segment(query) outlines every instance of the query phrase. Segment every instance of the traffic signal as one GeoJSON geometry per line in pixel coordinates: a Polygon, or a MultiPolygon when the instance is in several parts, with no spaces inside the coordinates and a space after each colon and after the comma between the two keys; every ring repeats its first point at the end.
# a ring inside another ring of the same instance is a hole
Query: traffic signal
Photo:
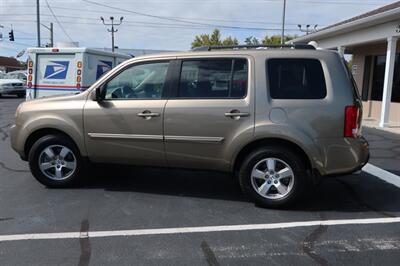
{"type": "Polygon", "coordinates": [[[9,41],[14,41],[14,34],[12,29],[9,33],[9,41]]]}

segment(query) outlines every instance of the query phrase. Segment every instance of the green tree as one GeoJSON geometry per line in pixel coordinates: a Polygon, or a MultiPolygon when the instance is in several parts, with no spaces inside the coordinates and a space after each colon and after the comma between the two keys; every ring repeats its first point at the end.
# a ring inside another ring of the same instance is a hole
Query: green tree
{"type": "Polygon", "coordinates": [[[256,37],[250,36],[246,38],[244,42],[247,45],[259,45],[260,43],[260,42],[256,37]]]}
{"type": "Polygon", "coordinates": [[[204,34],[196,35],[194,40],[191,44],[192,49],[196,47],[205,46],[209,46],[234,45],[238,45],[238,41],[235,37],[229,36],[223,40],[221,40],[221,34],[219,29],[214,29],[212,33],[210,34],[204,34]]]}
{"type": "Polygon", "coordinates": [[[236,45],[240,44],[239,43],[236,37],[233,37],[233,38],[230,36],[226,38],[222,41],[222,45],[229,46],[236,45]]]}
{"type": "MultiPolygon", "coordinates": [[[[269,38],[267,34],[262,41],[261,41],[263,45],[276,45],[281,44],[281,36],[279,35],[273,35],[270,37],[269,38]]],[[[284,43],[285,43],[297,37],[296,35],[285,35],[284,38],[284,43]]]]}

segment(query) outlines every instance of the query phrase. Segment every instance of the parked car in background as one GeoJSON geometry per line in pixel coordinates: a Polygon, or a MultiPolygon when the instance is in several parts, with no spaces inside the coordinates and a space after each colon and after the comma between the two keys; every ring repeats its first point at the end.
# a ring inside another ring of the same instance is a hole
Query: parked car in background
{"type": "Polygon", "coordinates": [[[317,50],[311,46],[292,45],[294,46],[264,47],[240,46],[208,49],[197,51],[139,57],[126,61],[102,77],[87,90],[79,94],[23,102],[16,111],[16,122],[11,131],[11,145],[22,158],[29,161],[31,171],[38,181],[50,187],[65,187],[81,179],[85,162],[111,163],[212,170],[230,172],[239,180],[243,191],[259,205],[271,207],[284,206],[295,203],[312,186],[314,179],[323,176],[350,174],[359,170],[367,163],[369,156],[368,142],[361,135],[362,104],[349,72],[340,55],[335,51],[317,50]]]}
{"type": "Polygon", "coordinates": [[[6,78],[11,79],[18,79],[24,82],[25,85],[27,81],[27,74],[26,70],[18,70],[16,71],[9,72],[6,74],[6,78]]]}
{"type": "Polygon", "coordinates": [[[26,71],[14,71],[4,74],[0,74],[0,97],[3,95],[15,95],[20,98],[25,97],[26,93],[26,80],[27,76],[26,71]]]}

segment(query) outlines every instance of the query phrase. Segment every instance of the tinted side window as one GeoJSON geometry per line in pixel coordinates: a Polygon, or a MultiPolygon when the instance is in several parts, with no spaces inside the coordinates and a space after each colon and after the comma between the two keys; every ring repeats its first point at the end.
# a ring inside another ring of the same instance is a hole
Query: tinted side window
{"type": "Polygon", "coordinates": [[[247,87],[247,80],[248,74],[247,60],[243,59],[207,59],[205,60],[186,60],[182,62],[181,72],[179,86],[179,92],[178,96],[184,98],[241,98],[246,95],[247,87]]]}
{"type": "Polygon", "coordinates": [[[269,59],[267,62],[270,92],[271,97],[275,99],[321,99],[326,97],[326,85],[323,70],[320,61],[315,59],[269,59]]]}
{"type": "Polygon", "coordinates": [[[116,76],[114,77],[104,86],[105,91],[105,99],[160,99],[161,97],[167,73],[169,62],[159,62],[155,63],[148,63],[139,65],[135,65],[124,70],[116,76]]]}

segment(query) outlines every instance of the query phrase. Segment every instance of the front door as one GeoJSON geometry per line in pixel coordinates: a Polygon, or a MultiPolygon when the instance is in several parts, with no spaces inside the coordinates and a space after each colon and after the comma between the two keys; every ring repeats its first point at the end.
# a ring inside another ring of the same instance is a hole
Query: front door
{"type": "Polygon", "coordinates": [[[165,121],[164,133],[168,165],[175,167],[222,170],[227,170],[230,164],[229,149],[239,136],[253,133],[254,123],[254,109],[252,97],[248,91],[248,70],[249,60],[245,58],[202,58],[198,59],[187,59],[177,60],[180,66],[179,81],[173,86],[178,88],[166,105],[164,117],[165,121]]]}
{"type": "Polygon", "coordinates": [[[88,101],[84,109],[84,123],[86,144],[89,156],[92,161],[99,162],[124,163],[142,165],[157,165],[162,166],[166,164],[165,159],[163,137],[163,112],[167,100],[163,98],[163,91],[166,86],[166,78],[169,65],[168,61],[139,63],[129,66],[118,73],[102,86],[104,101],[88,101]]]}

